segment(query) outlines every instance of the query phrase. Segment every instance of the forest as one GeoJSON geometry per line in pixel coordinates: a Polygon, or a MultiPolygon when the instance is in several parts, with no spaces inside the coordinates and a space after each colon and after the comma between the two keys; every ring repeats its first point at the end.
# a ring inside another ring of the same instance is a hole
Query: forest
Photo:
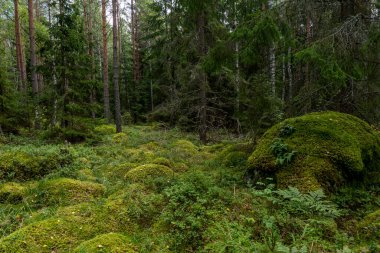
{"type": "Polygon", "coordinates": [[[217,252],[221,253],[260,252],[309,253],[330,252],[380,252],[380,0],[48,0],[0,0],[0,252],[115,252],[217,252]]]}

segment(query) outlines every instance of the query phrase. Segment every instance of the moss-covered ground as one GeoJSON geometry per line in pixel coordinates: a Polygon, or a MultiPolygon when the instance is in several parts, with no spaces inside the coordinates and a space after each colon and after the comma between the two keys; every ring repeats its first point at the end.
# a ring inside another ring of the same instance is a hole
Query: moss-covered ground
{"type": "MultiPolygon", "coordinates": [[[[53,143],[39,138],[37,133],[26,136],[7,136],[0,147],[0,252],[167,252],[380,252],[379,233],[380,187],[373,185],[369,188],[344,188],[326,197],[321,190],[305,192],[292,188],[278,190],[269,178],[256,186],[248,183],[245,178],[248,160],[256,146],[248,140],[236,139],[223,135],[225,140],[202,146],[197,140],[197,136],[174,129],[163,129],[156,125],[124,127],[123,134],[114,134],[114,126],[100,125],[94,129],[98,141],[79,144],[53,143]]],[[[355,170],[361,170],[361,164],[348,157],[347,163],[355,170]]],[[[344,136],[326,136],[326,141],[330,138],[344,138],[344,136]]]]}

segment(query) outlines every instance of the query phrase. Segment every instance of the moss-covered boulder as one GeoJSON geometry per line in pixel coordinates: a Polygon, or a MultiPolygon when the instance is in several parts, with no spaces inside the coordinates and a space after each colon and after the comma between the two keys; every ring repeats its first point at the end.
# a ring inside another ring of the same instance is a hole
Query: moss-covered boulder
{"type": "Polygon", "coordinates": [[[173,144],[173,148],[176,152],[181,153],[182,153],[185,155],[194,155],[198,153],[199,148],[194,144],[190,141],[186,140],[178,140],[173,144]]]}
{"type": "Polygon", "coordinates": [[[137,167],[129,171],[125,176],[127,180],[134,182],[143,182],[147,180],[148,179],[152,179],[160,177],[173,177],[174,173],[173,170],[168,167],[163,165],[153,164],[146,164],[137,167]]]}
{"type": "Polygon", "coordinates": [[[8,183],[5,183],[0,185],[0,203],[5,203],[16,204],[21,203],[26,193],[26,188],[20,184],[12,182],[8,183]]]}
{"type": "Polygon", "coordinates": [[[126,133],[117,133],[112,136],[112,140],[114,143],[126,145],[128,142],[128,137],[126,133]]]}
{"type": "Polygon", "coordinates": [[[41,178],[54,171],[72,163],[73,159],[68,149],[64,148],[58,148],[55,146],[46,146],[41,148],[25,146],[23,147],[6,150],[5,152],[0,153],[0,180],[17,181],[24,181],[41,178]]]}
{"type": "Polygon", "coordinates": [[[117,253],[133,253],[137,252],[134,247],[131,243],[128,237],[121,234],[115,233],[109,233],[107,234],[99,235],[92,239],[84,242],[79,245],[74,251],[74,253],[94,253],[98,252],[117,253]]]}
{"type": "Polygon", "coordinates": [[[365,122],[353,116],[335,112],[319,112],[288,119],[268,130],[260,140],[255,150],[249,158],[247,175],[255,180],[265,177],[274,177],[279,187],[295,186],[304,191],[314,190],[321,188],[330,191],[345,183],[355,182],[361,183],[370,181],[369,174],[373,175],[380,172],[380,137],[377,131],[365,122]]]}
{"type": "Polygon", "coordinates": [[[59,178],[50,180],[42,181],[37,188],[39,198],[39,202],[44,205],[51,205],[55,204],[66,205],[89,201],[95,198],[103,195],[105,191],[105,187],[101,184],[96,183],[88,181],[84,181],[76,180],[68,178],[59,178]]]}

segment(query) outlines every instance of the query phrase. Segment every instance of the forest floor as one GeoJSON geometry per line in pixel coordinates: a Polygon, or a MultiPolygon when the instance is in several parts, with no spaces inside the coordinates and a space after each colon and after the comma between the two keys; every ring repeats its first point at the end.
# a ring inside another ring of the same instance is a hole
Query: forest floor
{"type": "Polygon", "coordinates": [[[52,143],[32,135],[4,137],[0,139],[0,252],[205,252],[380,252],[379,237],[380,226],[368,228],[368,223],[379,223],[380,189],[343,189],[334,196],[325,196],[322,191],[303,193],[294,188],[276,190],[270,182],[254,187],[245,181],[246,161],[254,145],[245,140],[230,138],[206,146],[199,143],[195,135],[182,132],[177,129],[166,129],[156,126],[135,126],[125,127],[123,133],[114,134],[114,127],[110,125],[99,125],[94,130],[99,137],[97,141],[78,144],[62,143],[52,143]]]}

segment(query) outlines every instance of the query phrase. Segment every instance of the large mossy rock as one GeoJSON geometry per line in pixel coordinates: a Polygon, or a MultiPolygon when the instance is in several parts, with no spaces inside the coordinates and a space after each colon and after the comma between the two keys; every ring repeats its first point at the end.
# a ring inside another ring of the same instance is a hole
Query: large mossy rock
{"type": "Polygon", "coordinates": [[[265,133],[259,142],[255,150],[249,158],[247,175],[256,181],[269,177],[274,177],[279,187],[294,186],[304,191],[315,190],[321,188],[331,192],[343,184],[350,183],[371,183],[371,179],[376,179],[380,174],[380,137],[378,132],[367,123],[353,116],[335,112],[319,112],[288,119],[274,126],[265,133]]]}

